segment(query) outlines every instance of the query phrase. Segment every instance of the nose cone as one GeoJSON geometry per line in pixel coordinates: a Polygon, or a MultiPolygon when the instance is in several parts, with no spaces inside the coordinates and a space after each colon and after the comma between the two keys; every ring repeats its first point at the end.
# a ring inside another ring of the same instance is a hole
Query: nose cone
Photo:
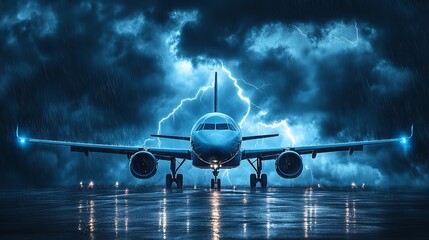
{"type": "Polygon", "coordinates": [[[211,131],[206,131],[195,136],[194,140],[195,140],[197,146],[194,147],[194,152],[203,160],[207,162],[212,162],[216,160],[223,163],[229,161],[237,152],[239,148],[239,140],[237,136],[231,132],[211,131]]]}

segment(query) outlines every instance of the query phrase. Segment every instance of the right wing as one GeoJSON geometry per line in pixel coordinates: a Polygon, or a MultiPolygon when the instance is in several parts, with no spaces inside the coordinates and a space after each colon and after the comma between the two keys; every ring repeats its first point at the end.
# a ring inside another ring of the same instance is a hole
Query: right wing
{"type": "Polygon", "coordinates": [[[398,138],[377,140],[340,143],[331,144],[315,145],[295,147],[278,148],[266,149],[258,149],[242,150],[242,159],[260,158],[264,160],[274,159],[283,152],[288,151],[293,151],[299,154],[311,154],[314,159],[318,153],[334,152],[339,151],[349,151],[350,156],[354,151],[362,151],[364,146],[371,145],[376,145],[394,143],[406,143],[413,135],[413,126],[411,126],[411,133],[409,137],[398,138]]]}
{"type": "Polygon", "coordinates": [[[102,144],[86,143],[63,141],[50,140],[42,139],[26,138],[19,136],[18,128],[17,126],[16,132],[16,136],[21,144],[30,143],[50,145],[57,145],[70,147],[70,150],[74,152],[81,152],[88,156],[89,152],[109,153],[114,154],[123,154],[128,156],[128,158],[137,152],[142,151],[147,151],[151,153],[158,159],[166,160],[170,160],[173,158],[191,159],[190,152],[188,149],[181,149],[159,148],[146,148],[139,146],[132,146],[114,145],[102,144]]]}

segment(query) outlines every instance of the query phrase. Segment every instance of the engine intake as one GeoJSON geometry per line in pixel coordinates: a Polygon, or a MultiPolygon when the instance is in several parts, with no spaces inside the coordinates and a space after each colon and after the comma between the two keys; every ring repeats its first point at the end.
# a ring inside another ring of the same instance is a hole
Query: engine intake
{"type": "Polygon", "coordinates": [[[158,162],[154,155],[149,152],[145,151],[140,151],[131,156],[129,166],[130,166],[130,170],[133,176],[140,179],[146,179],[151,177],[156,174],[157,170],[157,166],[158,162]]]}
{"type": "Polygon", "coordinates": [[[277,159],[276,160],[276,171],[278,175],[284,178],[294,178],[298,177],[301,173],[303,169],[302,157],[296,152],[292,151],[286,151],[279,155],[277,159]]]}

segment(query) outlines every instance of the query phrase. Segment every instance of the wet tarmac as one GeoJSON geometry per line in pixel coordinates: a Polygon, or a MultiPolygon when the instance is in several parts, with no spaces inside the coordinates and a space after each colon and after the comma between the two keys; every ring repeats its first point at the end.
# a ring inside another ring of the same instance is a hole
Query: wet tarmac
{"type": "Polygon", "coordinates": [[[206,188],[186,188],[182,190],[168,190],[161,188],[91,188],[76,188],[15,191],[3,191],[0,196],[1,213],[0,238],[5,239],[128,239],[146,238],[153,239],[174,239],[273,238],[406,238],[429,239],[429,192],[425,190],[391,190],[292,188],[270,188],[265,191],[258,190],[252,191],[248,188],[224,189],[220,192],[206,188]]]}

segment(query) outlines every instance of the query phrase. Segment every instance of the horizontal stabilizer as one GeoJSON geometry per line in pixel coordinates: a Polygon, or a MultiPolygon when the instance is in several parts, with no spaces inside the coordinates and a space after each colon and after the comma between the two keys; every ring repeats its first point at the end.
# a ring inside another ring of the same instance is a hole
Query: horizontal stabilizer
{"type": "Polygon", "coordinates": [[[242,139],[243,141],[250,140],[265,138],[276,137],[280,135],[278,134],[268,134],[266,135],[262,135],[246,136],[242,137],[242,139]]]}
{"type": "Polygon", "coordinates": [[[167,135],[163,135],[151,134],[152,137],[163,138],[171,139],[180,140],[190,141],[190,137],[184,136],[177,136],[167,135]]]}

